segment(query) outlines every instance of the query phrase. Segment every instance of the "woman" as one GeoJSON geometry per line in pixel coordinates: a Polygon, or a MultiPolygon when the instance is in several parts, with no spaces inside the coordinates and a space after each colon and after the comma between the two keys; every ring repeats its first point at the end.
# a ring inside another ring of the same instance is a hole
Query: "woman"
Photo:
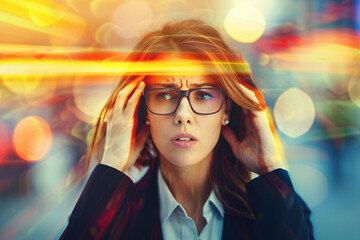
{"type": "Polygon", "coordinates": [[[138,64],[137,68],[132,68],[133,72],[122,79],[103,109],[97,123],[88,159],[95,153],[100,162],[93,172],[70,218],[69,223],[61,238],[66,239],[313,239],[312,225],[309,219],[310,211],[294,190],[285,167],[276,135],[260,93],[256,89],[241,57],[229,48],[215,29],[198,20],[189,20],[176,23],[168,23],[160,30],[145,35],[128,58],[128,62],[138,64]],[[255,179],[250,180],[250,171],[259,174],[255,179]]]}

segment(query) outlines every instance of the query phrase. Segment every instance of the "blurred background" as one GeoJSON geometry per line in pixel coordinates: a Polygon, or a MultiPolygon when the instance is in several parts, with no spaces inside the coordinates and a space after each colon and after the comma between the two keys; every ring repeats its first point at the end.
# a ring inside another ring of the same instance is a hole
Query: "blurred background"
{"type": "Polygon", "coordinates": [[[316,239],[359,239],[360,233],[358,219],[360,209],[360,0],[159,0],[1,0],[0,5],[0,239],[55,239],[64,227],[84,185],[87,173],[83,170],[84,158],[97,116],[119,77],[122,60],[141,36],[147,31],[159,28],[165,21],[192,18],[200,18],[217,27],[232,46],[243,54],[250,64],[258,86],[262,90],[272,112],[282,140],[295,188],[304,198],[313,212],[312,217],[316,239]]]}

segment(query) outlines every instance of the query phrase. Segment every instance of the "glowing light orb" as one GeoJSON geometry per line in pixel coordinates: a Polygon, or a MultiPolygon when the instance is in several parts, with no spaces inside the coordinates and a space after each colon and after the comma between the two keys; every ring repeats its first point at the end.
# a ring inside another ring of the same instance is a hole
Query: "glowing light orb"
{"type": "Polygon", "coordinates": [[[235,40],[240,42],[249,43],[253,42],[260,38],[263,33],[264,33],[266,25],[266,21],[264,16],[256,7],[249,3],[244,2],[232,8],[227,15],[224,22],[224,26],[227,33],[235,40]]]}
{"type": "Polygon", "coordinates": [[[267,54],[261,54],[259,58],[258,64],[262,66],[265,66],[269,64],[270,60],[270,56],[267,54]]]}
{"type": "Polygon", "coordinates": [[[121,31],[117,25],[110,23],[105,23],[98,28],[95,34],[95,40],[102,45],[108,47],[112,47],[117,46],[121,43],[119,38],[116,33],[116,31],[121,31]]]}
{"type": "Polygon", "coordinates": [[[112,23],[119,26],[113,30],[121,37],[127,39],[136,37],[142,34],[148,30],[151,25],[151,20],[153,16],[152,10],[148,3],[144,1],[138,0],[128,1],[118,6],[118,7],[114,12],[112,18],[112,23]]]}
{"type": "Polygon", "coordinates": [[[357,70],[356,61],[354,58],[354,50],[346,46],[339,45],[335,44],[328,44],[318,48],[316,53],[320,59],[325,59],[325,64],[322,69],[324,73],[324,78],[325,82],[330,89],[335,93],[339,95],[345,94],[348,90],[348,85],[352,74],[357,70]]]}
{"type": "MultiPolygon", "coordinates": [[[[114,12],[121,3],[119,0],[93,0],[90,6],[92,14],[102,21],[103,22],[107,22],[111,21],[111,18],[114,12]]],[[[67,0],[69,1],[71,0],[67,0]]]]}
{"type": "Polygon", "coordinates": [[[64,17],[60,19],[49,27],[50,31],[57,34],[50,35],[50,41],[53,46],[71,46],[78,42],[84,34],[87,27],[86,21],[80,16],[76,15],[69,11],[68,11],[64,17]]]}
{"type": "Polygon", "coordinates": [[[67,4],[60,0],[55,1],[53,0],[49,0],[45,1],[41,0],[28,0],[28,9],[29,15],[32,21],[39,26],[43,27],[51,25],[58,21],[65,16],[68,10],[68,8],[62,6],[67,6],[67,4]]]}
{"type": "Polygon", "coordinates": [[[285,91],[277,100],[275,104],[274,113],[274,117],[277,124],[280,130],[288,136],[293,138],[298,137],[306,133],[311,127],[314,121],[315,117],[315,108],[313,102],[309,96],[305,92],[300,90],[296,88],[292,88],[285,91]]]}
{"type": "Polygon", "coordinates": [[[76,107],[83,113],[87,116],[79,116],[83,120],[89,122],[94,122],[99,115],[102,108],[110,96],[114,89],[114,84],[118,79],[118,77],[110,76],[104,76],[100,77],[96,76],[94,77],[79,77],[75,79],[73,87],[73,92],[74,100],[76,107]]]}
{"type": "Polygon", "coordinates": [[[89,0],[65,0],[68,6],[69,6],[77,12],[84,12],[84,10],[85,8],[88,12],[90,7],[89,4],[89,0]]]}
{"type": "Polygon", "coordinates": [[[312,167],[300,164],[293,168],[292,175],[295,181],[298,183],[297,186],[301,195],[305,200],[310,207],[314,207],[324,201],[328,195],[329,186],[328,181],[325,175],[320,171],[312,167]]]}
{"type": "Polygon", "coordinates": [[[351,79],[348,86],[348,93],[350,98],[356,106],[357,105],[360,109],[360,78],[359,73],[356,73],[351,79]]]}
{"type": "Polygon", "coordinates": [[[15,150],[16,154],[21,158],[28,161],[36,161],[40,160],[46,156],[50,149],[52,144],[52,132],[49,126],[46,121],[42,118],[38,116],[31,116],[23,119],[18,123],[14,131],[13,136],[13,143],[15,150]]]}
{"type": "Polygon", "coordinates": [[[11,138],[10,129],[5,123],[1,122],[0,123],[0,160],[5,159],[8,154],[9,154],[11,147],[11,138]]]}

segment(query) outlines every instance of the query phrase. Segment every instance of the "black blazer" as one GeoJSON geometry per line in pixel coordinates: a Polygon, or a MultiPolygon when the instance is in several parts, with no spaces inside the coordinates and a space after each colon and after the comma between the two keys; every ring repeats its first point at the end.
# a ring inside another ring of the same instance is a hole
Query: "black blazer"
{"type": "MultiPolygon", "coordinates": [[[[157,167],[151,167],[142,179],[136,185],[123,172],[99,163],[92,173],[70,217],[68,226],[59,239],[157,239],[162,239],[162,233],[159,214],[158,198],[157,167]]],[[[278,169],[251,180],[246,186],[249,203],[256,219],[249,219],[244,217],[231,215],[225,210],[222,239],[274,239],[279,240],[302,239],[314,239],[312,225],[310,221],[310,211],[306,204],[295,192],[287,171],[282,169],[278,169]]]]}

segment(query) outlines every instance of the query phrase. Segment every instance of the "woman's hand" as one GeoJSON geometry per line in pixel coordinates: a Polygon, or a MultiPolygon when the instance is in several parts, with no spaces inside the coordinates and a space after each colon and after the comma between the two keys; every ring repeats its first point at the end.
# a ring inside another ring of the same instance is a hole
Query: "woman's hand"
{"type": "Polygon", "coordinates": [[[144,82],[142,82],[142,77],[125,86],[122,90],[118,92],[113,108],[110,110],[106,120],[107,120],[105,143],[103,158],[102,158],[101,163],[115,168],[123,172],[132,166],[136,161],[149,133],[148,127],[146,126],[140,131],[139,136],[135,137],[141,142],[135,142],[133,135],[135,133],[134,128],[134,114],[143,90],[145,86],[144,82]],[[129,97],[132,92],[131,98],[129,97]]]}
{"type": "MultiPolygon", "coordinates": [[[[267,109],[260,111],[252,111],[244,109],[246,133],[244,140],[240,142],[232,130],[229,126],[224,126],[222,129],[222,133],[224,137],[229,143],[235,156],[250,170],[260,175],[279,168],[285,168],[284,160],[283,159],[280,148],[280,143],[276,141],[276,138],[272,132],[271,129],[267,109]]],[[[244,92],[255,102],[259,103],[259,101],[256,97],[254,92],[241,85],[244,92]]]]}

